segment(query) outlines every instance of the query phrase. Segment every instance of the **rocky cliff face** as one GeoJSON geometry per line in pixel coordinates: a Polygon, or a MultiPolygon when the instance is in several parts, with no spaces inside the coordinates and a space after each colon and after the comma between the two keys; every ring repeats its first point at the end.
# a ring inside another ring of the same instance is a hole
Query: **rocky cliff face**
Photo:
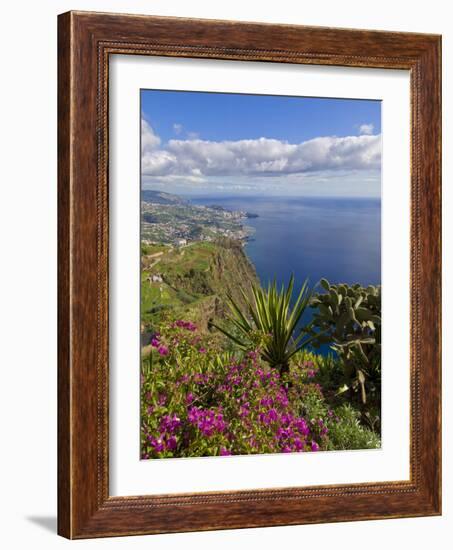
{"type": "Polygon", "coordinates": [[[212,286],[216,294],[223,297],[228,294],[232,296],[236,302],[243,303],[243,297],[239,287],[242,287],[249,295],[252,284],[258,284],[258,280],[255,269],[253,265],[245,253],[241,244],[236,241],[226,241],[223,245],[219,245],[218,250],[214,255],[209,272],[212,286]]]}

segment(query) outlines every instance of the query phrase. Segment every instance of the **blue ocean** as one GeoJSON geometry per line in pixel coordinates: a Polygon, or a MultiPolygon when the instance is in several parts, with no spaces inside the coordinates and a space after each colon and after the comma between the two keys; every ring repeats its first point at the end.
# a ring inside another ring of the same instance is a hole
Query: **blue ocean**
{"type": "Polygon", "coordinates": [[[333,283],[359,283],[364,286],[381,283],[381,200],[373,198],[252,197],[216,197],[191,198],[193,204],[208,205],[216,204],[230,210],[243,210],[259,216],[247,219],[246,224],[255,228],[255,234],[245,247],[246,253],[254,264],[260,281],[264,286],[275,278],[280,283],[286,283],[293,272],[295,276],[296,290],[307,277],[311,286],[316,285],[322,277],[333,283]]]}
{"type": "MultiPolygon", "coordinates": [[[[204,197],[190,200],[193,204],[206,205],[218,205],[230,210],[242,210],[259,216],[245,221],[256,230],[253,238],[246,243],[245,250],[254,265],[261,283],[264,287],[275,278],[278,284],[287,284],[292,272],[295,277],[295,296],[306,278],[310,287],[322,291],[318,284],[321,278],[325,278],[331,283],[359,283],[363,286],[381,284],[381,199],[359,198],[323,198],[275,197],[267,198],[245,197],[204,197]]],[[[300,323],[301,327],[312,318],[314,312],[310,307],[303,316],[300,323]]],[[[326,344],[317,349],[318,353],[325,355],[332,353],[330,346],[326,344]]]]}

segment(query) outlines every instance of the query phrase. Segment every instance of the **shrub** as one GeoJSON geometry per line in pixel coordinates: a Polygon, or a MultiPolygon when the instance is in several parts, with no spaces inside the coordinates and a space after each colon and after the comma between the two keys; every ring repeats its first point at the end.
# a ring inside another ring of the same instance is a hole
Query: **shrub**
{"type": "Polygon", "coordinates": [[[240,354],[222,354],[206,337],[199,334],[195,325],[187,321],[175,321],[152,338],[153,353],[143,361],[141,391],[141,417],[142,427],[141,442],[142,458],[286,452],[315,451],[328,448],[326,433],[318,422],[307,419],[300,414],[299,402],[290,399],[283,379],[277,369],[272,369],[260,360],[260,350],[250,351],[240,354]]]}
{"type": "Polygon", "coordinates": [[[332,354],[325,356],[303,350],[294,357],[294,368],[297,364],[306,374],[307,381],[317,385],[322,388],[324,403],[329,409],[335,409],[344,404],[349,404],[357,407],[358,416],[361,424],[380,435],[380,395],[376,396],[373,390],[375,386],[371,386],[368,392],[368,400],[365,405],[359,400],[355,399],[356,394],[341,390],[345,382],[345,378],[342,361],[332,354]]]}
{"type": "Polygon", "coordinates": [[[328,423],[329,435],[328,450],[376,449],[381,447],[380,437],[373,431],[363,426],[360,422],[360,413],[349,404],[345,403],[334,410],[332,416],[328,423]]]}

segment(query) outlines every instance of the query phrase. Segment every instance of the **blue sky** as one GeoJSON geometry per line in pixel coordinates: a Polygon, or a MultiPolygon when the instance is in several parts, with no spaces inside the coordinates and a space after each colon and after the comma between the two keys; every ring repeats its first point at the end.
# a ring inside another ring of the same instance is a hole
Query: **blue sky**
{"type": "Polygon", "coordinates": [[[380,101],[212,93],[141,90],[142,123],[142,184],[144,188],[154,188],[187,195],[244,194],[337,196],[380,196],[381,121],[381,105],[380,101]]]}

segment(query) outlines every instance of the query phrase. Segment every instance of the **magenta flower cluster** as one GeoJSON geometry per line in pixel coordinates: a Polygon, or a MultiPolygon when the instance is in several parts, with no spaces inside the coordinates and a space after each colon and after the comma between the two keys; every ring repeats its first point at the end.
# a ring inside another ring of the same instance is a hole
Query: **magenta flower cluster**
{"type": "Polygon", "coordinates": [[[188,421],[199,429],[204,436],[210,437],[216,433],[223,433],[227,427],[227,425],[223,417],[222,409],[217,410],[209,409],[205,410],[197,407],[189,407],[187,410],[187,417],[188,421]]]}
{"type": "Polygon", "coordinates": [[[172,323],[171,327],[176,328],[174,327],[181,328],[193,332],[197,329],[196,325],[192,322],[190,321],[178,320],[173,323],[172,323]]]}
{"type": "Polygon", "coordinates": [[[168,347],[160,342],[160,338],[159,334],[156,334],[151,340],[151,347],[156,348],[158,353],[162,356],[166,356],[170,353],[168,347]]]}
{"type": "MultiPolygon", "coordinates": [[[[150,448],[157,454],[167,451],[172,452],[176,450],[178,441],[177,437],[181,425],[181,421],[177,415],[173,414],[174,415],[165,415],[161,417],[159,424],[159,431],[158,435],[151,435],[150,433],[146,433],[146,440],[150,448]]],[[[149,458],[149,453],[145,453],[143,458],[149,458]]]]}
{"type": "Polygon", "coordinates": [[[328,436],[328,429],[323,419],[307,419],[301,411],[302,392],[312,391],[316,395],[321,391],[316,385],[307,383],[306,375],[297,374],[290,382],[262,361],[260,350],[250,350],[240,359],[228,357],[221,359],[215,343],[199,331],[193,322],[179,320],[161,328],[161,332],[153,337],[151,344],[155,358],[151,368],[145,369],[142,375],[142,458],[151,458],[177,456],[199,456],[283,452],[312,452],[325,448],[328,436]]]}

